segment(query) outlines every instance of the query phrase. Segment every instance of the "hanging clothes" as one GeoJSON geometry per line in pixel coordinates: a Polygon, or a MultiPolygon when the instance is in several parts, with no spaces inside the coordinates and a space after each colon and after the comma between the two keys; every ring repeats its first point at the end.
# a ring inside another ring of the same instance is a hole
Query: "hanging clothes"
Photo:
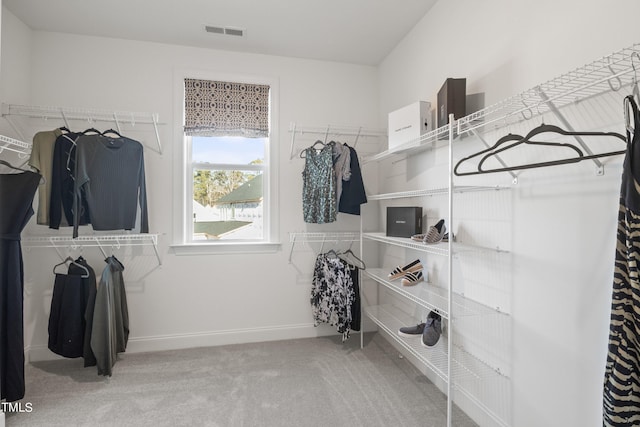
{"type": "Polygon", "coordinates": [[[366,193],[356,150],[350,146],[344,145],[350,150],[350,171],[348,179],[343,179],[341,196],[339,199],[339,212],[356,215],[360,215],[361,211],[361,205],[367,203],[366,193]]]}
{"type": "Polygon", "coordinates": [[[94,270],[87,264],[84,258],[80,257],[68,266],[68,274],[56,274],[51,304],[48,328],[49,335],[48,348],[53,352],[64,357],[74,358],[83,356],[86,332],[86,323],[85,314],[91,290],[96,288],[96,279],[94,270]]]}
{"type": "Polygon", "coordinates": [[[44,179],[39,188],[38,195],[38,209],[36,219],[37,224],[45,225],[49,224],[49,207],[50,199],[53,153],[56,140],[63,133],[59,128],[51,131],[44,131],[38,132],[34,135],[32,143],[32,148],[28,164],[37,170],[44,179]]]}
{"type": "Polygon", "coordinates": [[[23,261],[20,240],[20,234],[34,213],[32,203],[41,178],[39,174],[32,172],[27,171],[17,174],[0,174],[0,204],[2,212],[0,216],[0,375],[0,398],[10,402],[23,399],[25,391],[24,372],[23,303],[23,292],[24,280],[23,261]]]}
{"type": "Polygon", "coordinates": [[[640,425],[640,345],[640,277],[638,269],[640,262],[640,178],[640,116],[634,97],[627,97],[624,103],[629,102],[632,112],[633,125],[637,131],[632,134],[627,129],[627,152],[624,159],[619,208],[610,326],[607,358],[605,368],[603,402],[603,427],[618,427],[634,425],[640,425]]]}
{"type": "Polygon", "coordinates": [[[353,286],[354,298],[351,307],[351,320],[349,328],[354,331],[360,331],[361,327],[361,307],[359,279],[360,275],[360,269],[357,267],[349,264],[348,266],[353,286]]]}
{"type": "Polygon", "coordinates": [[[315,327],[322,323],[327,323],[336,327],[337,331],[342,334],[343,343],[349,338],[349,334],[352,323],[352,308],[355,298],[355,293],[350,264],[336,256],[335,253],[318,254],[316,259],[310,299],[315,327]]]}
{"type": "MultiPolygon", "coordinates": [[[[96,366],[97,362],[96,358],[91,347],[91,341],[94,319],[94,312],[97,293],[97,285],[95,273],[94,269],[90,269],[90,278],[89,280],[91,284],[88,291],[87,303],[84,315],[85,323],[85,330],[83,342],[83,351],[84,367],[96,366]]],[[[77,260],[78,263],[86,267],[88,267],[85,260],[77,260]]]]}
{"type": "Polygon", "coordinates": [[[348,181],[351,175],[350,164],[350,159],[351,153],[348,146],[339,142],[331,141],[332,147],[332,153],[334,170],[336,178],[336,199],[339,203],[342,193],[343,181],[348,181]]]}
{"type": "Polygon", "coordinates": [[[95,301],[91,337],[91,348],[96,360],[98,375],[111,376],[113,367],[117,359],[117,353],[124,352],[128,341],[129,331],[129,325],[128,308],[123,276],[124,267],[116,257],[110,256],[104,261],[108,264],[103,271],[97,290],[95,301]]]}
{"type": "MultiPolygon", "coordinates": [[[[81,134],[79,133],[68,132],[59,136],[56,140],[53,152],[49,214],[49,227],[53,229],[59,229],[60,225],[67,226],[72,226],[74,223],[73,205],[74,201],[74,188],[75,180],[74,176],[76,160],[76,142],[81,134]]],[[[81,189],[79,197],[80,214],[79,225],[86,225],[90,223],[89,212],[85,194],[81,189]]]]}
{"type": "MultiPolygon", "coordinates": [[[[135,227],[138,206],[140,210],[140,233],[149,233],[143,148],[140,142],[124,137],[113,138],[101,135],[81,135],[76,142],[76,165],[73,212],[79,212],[79,205],[81,201],[81,192],[84,191],[89,211],[90,221],[94,230],[131,230],[135,227]]],[[[80,217],[75,214],[73,237],[77,237],[80,217]]]]}
{"type": "Polygon", "coordinates": [[[305,166],[302,173],[303,179],[303,193],[302,197],[303,205],[303,213],[304,221],[308,223],[330,223],[335,221],[337,217],[336,182],[336,178],[333,166],[333,161],[332,152],[334,143],[329,143],[319,151],[312,147],[304,149],[305,166]]]}

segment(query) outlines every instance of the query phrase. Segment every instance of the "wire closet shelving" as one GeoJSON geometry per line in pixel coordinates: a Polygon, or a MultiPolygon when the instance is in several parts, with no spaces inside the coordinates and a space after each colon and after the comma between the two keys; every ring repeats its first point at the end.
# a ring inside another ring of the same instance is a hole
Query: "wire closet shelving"
{"type": "Polygon", "coordinates": [[[17,139],[11,138],[0,134],[0,153],[6,149],[6,150],[15,152],[19,155],[27,156],[31,153],[32,144],[17,139]]]}
{"type": "Polygon", "coordinates": [[[87,121],[88,123],[99,122],[113,123],[119,133],[122,133],[122,125],[127,124],[133,127],[140,124],[152,125],[155,133],[158,153],[162,155],[162,149],[158,127],[160,124],[158,114],[149,112],[115,111],[96,109],[89,109],[54,106],[36,106],[12,104],[2,104],[2,115],[19,135],[23,134],[11,116],[21,116],[36,119],[54,119],[61,120],[67,128],[71,129],[70,121],[87,121]]]}
{"type": "Polygon", "coordinates": [[[108,256],[105,248],[112,248],[119,249],[125,246],[152,246],[159,265],[163,264],[162,263],[158,249],[158,234],[143,233],[139,234],[116,234],[101,235],[81,236],[74,238],[67,236],[27,236],[22,239],[22,243],[25,248],[54,248],[62,260],[64,258],[60,250],[65,248],[74,249],[85,247],[99,247],[104,257],[108,256]]]}

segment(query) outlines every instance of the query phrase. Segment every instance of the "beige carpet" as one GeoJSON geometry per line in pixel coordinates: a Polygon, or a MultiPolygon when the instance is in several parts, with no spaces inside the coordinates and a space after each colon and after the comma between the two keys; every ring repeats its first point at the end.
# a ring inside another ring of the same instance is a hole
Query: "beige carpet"
{"type": "MultiPolygon", "coordinates": [[[[360,335],[355,334],[343,345],[338,336],[148,353],[121,354],[110,378],[99,377],[95,368],[83,368],[82,359],[58,360],[27,365],[26,376],[27,392],[23,403],[30,402],[33,408],[31,413],[6,413],[6,426],[275,426],[279,427],[402,426],[439,427],[446,426],[446,397],[377,334],[365,335],[365,348],[360,350],[360,335]]],[[[476,425],[457,409],[454,413],[454,425],[468,427],[476,425]]]]}

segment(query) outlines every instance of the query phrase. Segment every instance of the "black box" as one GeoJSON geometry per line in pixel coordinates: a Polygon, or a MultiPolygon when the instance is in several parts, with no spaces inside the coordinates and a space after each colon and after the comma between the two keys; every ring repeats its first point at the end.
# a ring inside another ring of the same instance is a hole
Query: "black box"
{"type": "Polygon", "coordinates": [[[396,237],[410,237],[413,235],[422,233],[422,207],[387,207],[387,220],[386,235],[396,237]]]}
{"type": "Polygon", "coordinates": [[[439,91],[437,97],[437,125],[439,128],[448,124],[448,118],[449,114],[454,114],[454,118],[458,119],[466,115],[466,78],[448,78],[439,91]]]}

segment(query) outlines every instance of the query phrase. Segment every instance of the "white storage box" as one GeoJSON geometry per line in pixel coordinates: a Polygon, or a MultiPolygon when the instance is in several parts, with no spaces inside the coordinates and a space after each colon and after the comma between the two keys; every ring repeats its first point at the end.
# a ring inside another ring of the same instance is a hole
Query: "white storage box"
{"type": "Polygon", "coordinates": [[[418,144],[418,139],[424,134],[432,130],[431,115],[431,103],[424,101],[419,101],[389,113],[388,120],[388,151],[397,151],[405,148],[409,148],[418,144]]]}

